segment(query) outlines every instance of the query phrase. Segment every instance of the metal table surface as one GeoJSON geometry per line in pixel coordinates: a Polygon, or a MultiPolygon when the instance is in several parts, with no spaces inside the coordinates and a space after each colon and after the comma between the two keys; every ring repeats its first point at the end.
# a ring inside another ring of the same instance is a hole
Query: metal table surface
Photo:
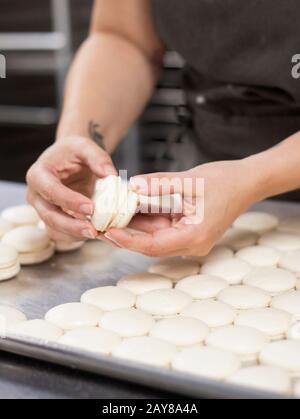
{"type": "MultiPolygon", "coordinates": [[[[56,366],[11,355],[0,353],[0,398],[147,398],[174,397],[173,395],[110,379],[102,376],[104,367],[111,377],[131,377],[129,381],[152,384],[158,387],[190,394],[194,393],[202,398],[203,394],[230,397],[237,393],[242,398],[244,393],[240,388],[233,391],[228,385],[216,384],[203,379],[198,381],[190,376],[183,377],[173,372],[157,373],[146,367],[134,367],[126,366],[124,376],[124,365],[118,364],[116,360],[102,362],[94,362],[90,354],[88,358],[82,354],[79,358],[60,351],[59,356],[63,356],[64,362],[57,363],[74,367],[78,361],[85,364],[84,371],[100,372],[100,376],[56,366]],[[199,385],[195,391],[196,380],[199,385]]],[[[120,249],[116,250],[100,242],[90,242],[77,254],[56,255],[54,259],[41,266],[23,268],[17,279],[1,284],[0,302],[15,305],[23,310],[31,318],[42,318],[47,310],[55,305],[72,301],[78,301],[82,292],[95,286],[112,284],[125,273],[135,271],[137,266],[144,270],[151,260],[140,255],[120,249]]],[[[19,185],[0,183],[0,209],[13,204],[24,202],[25,188],[19,185]]],[[[258,209],[269,211],[280,216],[298,214],[300,213],[299,205],[285,203],[266,202],[256,205],[258,209]]],[[[57,350],[53,358],[53,351],[49,349],[46,357],[34,356],[34,358],[59,362],[57,350]]],[[[29,354],[26,350],[17,351],[14,343],[14,350],[8,350],[9,353],[29,354]]],[[[1,341],[7,347],[12,343],[1,341]]]]}
{"type": "MultiPolygon", "coordinates": [[[[175,395],[164,393],[154,389],[150,389],[124,382],[104,377],[95,376],[91,374],[29,359],[4,353],[0,353],[0,399],[10,398],[15,399],[62,398],[66,399],[81,398],[110,398],[114,399],[123,398],[127,399],[134,398],[144,399],[177,397],[175,395]]],[[[21,203],[25,201],[25,186],[7,182],[0,182],[0,210],[8,206],[21,203]]]]}

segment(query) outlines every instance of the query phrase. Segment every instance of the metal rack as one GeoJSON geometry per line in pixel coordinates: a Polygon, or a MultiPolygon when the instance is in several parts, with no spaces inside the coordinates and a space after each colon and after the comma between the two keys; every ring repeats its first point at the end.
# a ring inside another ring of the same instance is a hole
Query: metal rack
{"type": "Polygon", "coordinates": [[[55,78],[56,90],[56,107],[40,107],[12,106],[0,105],[0,123],[4,124],[25,125],[51,125],[57,122],[63,91],[63,87],[66,74],[72,55],[72,38],[69,0],[51,0],[51,14],[52,32],[34,33],[0,33],[0,51],[5,54],[9,54],[10,58],[7,63],[8,72],[12,72],[17,75],[24,74],[53,74],[55,78]]]}
{"type": "Polygon", "coordinates": [[[138,122],[130,131],[123,142],[119,145],[119,156],[122,167],[129,168],[129,176],[147,171],[160,171],[167,168],[169,163],[161,156],[164,156],[168,147],[166,139],[172,132],[177,130],[179,124],[176,109],[178,107],[185,106],[185,97],[180,85],[180,75],[184,62],[180,55],[173,51],[168,51],[164,58],[164,71],[161,79],[148,106],[138,122]]]}

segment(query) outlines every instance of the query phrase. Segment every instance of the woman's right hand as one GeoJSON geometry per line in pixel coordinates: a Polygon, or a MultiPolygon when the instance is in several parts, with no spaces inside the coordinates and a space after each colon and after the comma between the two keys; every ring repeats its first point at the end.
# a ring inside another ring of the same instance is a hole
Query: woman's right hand
{"type": "Polygon", "coordinates": [[[44,152],[29,170],[26,177],[28,185],[28,202],[35,207],[40,217],[47,224],[52,240],[74,241],[92,239],[96,238],[98,234],[87,217],[93,214],[93,204],[91,199],[94,189],[96,179],[116,174],[116,170],[108,153],[90,139],[81,137],[69,137],[58,141],[44,152]]]}

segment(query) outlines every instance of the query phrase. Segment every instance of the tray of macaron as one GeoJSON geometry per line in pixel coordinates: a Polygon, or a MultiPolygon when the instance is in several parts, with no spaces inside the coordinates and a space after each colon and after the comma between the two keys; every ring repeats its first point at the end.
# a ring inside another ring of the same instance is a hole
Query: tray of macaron
{"type": "MultiPolygon", "coordinates": [[[[207,257],[169,258],[156,260],[121,249],[114,249],[105,243],[96,240],[85,243],[53,243],[32,207],[25,205],[7,208],[0,215],[0,349],[6,351],[99,374],[163,389],[192,397],[235,398],[283,398],[300,397],[300,215],[299,206],[274,203],[264,203],[239,218],[207,257]]],[[[130,191],[127,184],[119,178],[109,177],[98,185],[94,198],[95,210],[92,220],[98,231],[102,232],[112,226],[126,228],[140,203],[162,206],[177,203],[179,197],[173,196],[164,202],[155,197],[149,202],[130,191]]]]}

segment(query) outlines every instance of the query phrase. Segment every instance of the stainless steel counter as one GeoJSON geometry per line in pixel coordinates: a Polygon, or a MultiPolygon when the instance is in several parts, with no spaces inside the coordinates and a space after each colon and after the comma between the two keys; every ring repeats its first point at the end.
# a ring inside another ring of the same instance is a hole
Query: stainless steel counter
{"type": "MultiPolygon", "coordinates": [[[[51,261],[32,267],[23,267],[17,278],[0,284],[0,303],[9,304],[19,308],[26,314],[29,319],[38,318],[43,318],[46,312],[53,306],[67,302],[79,301],[81,294],[88,289],[99,286],[114,284],[124,273],[143,271],[153,260],[143,256],[120,249],[116,250],[101,242],[95,241],[87,243],[80,251],[67,254],[56,255],[51,261]]],[[[87,354],[64,350],[60,347],[49,345],[24,344],[7,339],[0,341],[0,347],[17,354],[32,356],[36,358],[63,365],[75,367],[81,370],[107,375],[114,378],[120,378],[141,384],[149,383],[149,385],[197,397],[204,395],[214,397],[265,397],[262,393],[251,393],[238,388],[234,389],[227,385],[193,377],[166,370],[158,370],[120,361],[106,357],[98,357],[87,354]]],[[[59,382],[54,381],[50,386],[52,390],[57,388],[64,389],[60,397],[66,397],[66,388],[71,389],[67,386],[61,387],[62,382],[70,380],[72,374],[79,378],[76,388],[80,388],[76,397],[104,397],[99,395],[87,394],[85,389],[80,384],[81,380],[94,380],[86,372],[73,372],[61,373],[59,382]]],[[[13,185],[0,185],[0,196],[3,197],[0,207],[22,202],[24,198],[24,189],[13,185]]],[[[261,203],[257,207],[274,213],[280,216],[298,214],[300,213],[299,205],[278,203],[261,203]]],[[[12,370],[16,371],[21,359],[3,355],[3,363],[0,368],[0,397],[17,386],[9,387],[9,383],[5,382],[3,371],[10,365],[12,370]]],[[[24,397],[34,381],[30,378],[23,381],[24,397]]],[[[34,378],[42,375],[40,369],[36,370],[35,363],[29,360],[27,365],[32,365],[34,378]]],[[[51,369],[50,364],[44,364],[43,368],[47,370],[51,369]]],[[[49,379],[52,375],[48,373],[45,382],[49,385],[49,379]]],[[[99,387],[99,377],[95,381],[99,387]]],[[[112,393],[109,397],[119,397],[112,393]]],[[[131,388],[126,384],[125,389],[131,388]]]]}
{"type": "MultiPolygon", "coordinates": [[[[9,398],[32,398],[36,399],[43,398],[152,398],[170,397],[170,394],[106,377],[101,377],[80,371],[75,370],[14,355],[0,352],[0,399],[9,398]]],[[[25,202],[25,189],[24,185],[6,182],[0,182],[0,210],[8,206],[25,202]]],[[[11,298],[16,299],[17,290],[23,289],[27,295],[33,283],[30,281],[26,281],[26,276],[20,286],[12,283],[5,283],[3,289],[0,290],[2,301],[7,301],[11,298]]],[[[34,309],[35,315],[43,315],[42,310],[38,309],[34,309]]],[[[43,306],[44,311],[50,305],[44,301],[43,306]]],[[[26,311],[26,304],[20,304],[21,307],[26,311]]],[[[37,285],[42,279],[37,276],[37,285]]],[[[78,297],[79,291],[73,296],[78,297]]],[[[172,394],[171,397],[177,397],[172,394]]]]}

